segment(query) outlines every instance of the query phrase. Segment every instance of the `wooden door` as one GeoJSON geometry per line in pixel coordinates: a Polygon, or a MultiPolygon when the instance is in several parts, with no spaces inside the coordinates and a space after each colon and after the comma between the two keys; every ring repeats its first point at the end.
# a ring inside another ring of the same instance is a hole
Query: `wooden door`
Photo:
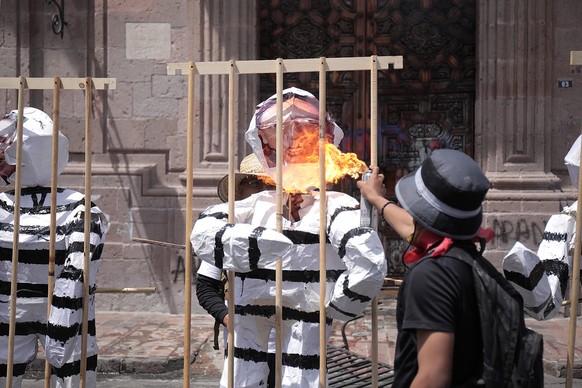
{"type": "MultiPolygon", "coordinates": [[[[259,11],[260,54],[262,59],[388,55],[403,55],[405,69],[381,71],[378,76],[379,102],[379,130],[378,163],[386,177],[389,198],[394,199],[393,187],[397,179],[416,168],[435,148],[454,148],[473,156],[474,122],[476,0],[329,0],[260,0],[259,11]]],[[[332,72],[327,75],[327,99],[329,112],[346,134],[341,146],[344,152],[355,152],[365,163],[370,163],[369,114],[369,74],[361,72],[332,72]]],[[[381,229],[391,275],[402,274],[401,256],[407,247],[386,224],[381,229]]],[[[296,86],[318,94],[318,73],[284,74],[285,87],[296,86]]],[[[261,76],[261,97],[266,98],[275,92],[274,75],[261,76]]],[[[358,193],[352,180],[344,180],[336,188],[358,197],[358,193]]]]}

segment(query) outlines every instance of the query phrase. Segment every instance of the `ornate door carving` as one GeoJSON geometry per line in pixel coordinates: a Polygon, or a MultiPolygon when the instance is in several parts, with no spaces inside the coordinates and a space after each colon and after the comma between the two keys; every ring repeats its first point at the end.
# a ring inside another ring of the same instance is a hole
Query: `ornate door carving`
{"type": "MultiPolygon", "coordinates": [[[[259,8],[260,38],[260,54],[263,59],[286,58],[329,57],[383,55],[404,55],[404,69],[383,71],[378,74],[379,102],[379,126],[378,163],[385,174],[389,191],[393,191],[395,181],[404,174],[413,170],[436,148],[455,148],[473,156],[474,122],[476,0],[364,0],[261,0],[259,8]]],[[[327,74],[328,110],[345,132],[342,149],[357,153],[359,158],[369,163],[369,76],[360,72],[335,72],[327,74]]],[[[403,272],[399,259],[406,247],[387,225],[383,225],[382,230],[390,271],[393,275],[403,272]]],[[[318,73],[288,74],[284,76],[285,86],[297,86],[318,94],[318,73]]],[[[262,76],[260,88],[262,97],[269,97],[275,90],[274,76],[262,76]]],[[[338,189],[359,196],[351,181],[341,182],[338,189]]],[[[389,192],[387,197],[394,198],[393,192],[389,192]]]]}

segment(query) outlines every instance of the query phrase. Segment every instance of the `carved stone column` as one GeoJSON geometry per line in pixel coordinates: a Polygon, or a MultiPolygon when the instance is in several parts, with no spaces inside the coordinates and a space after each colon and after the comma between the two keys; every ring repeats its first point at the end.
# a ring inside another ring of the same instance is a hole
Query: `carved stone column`
{"type": "MultiPolygon", "coordinates": [[[[255,0],[202,0],[197,4],[198,9],[194,13],[196,20],[192,21],[192,36],[194,61],[204,61],[253,60],[257,59],[256,24],[257,14],[255,0]]],[[[219,180],[227,172],[228,160],[228,75],[203,75],[196,77],[195,90],[196,103],[195,107],[196,111],[195,115],[197,131],[194,160],[195,166],[195,195],[204,196],[216,196],[216,187],[219,180]]],[[[257,75],[240,75],[236,84],[235,99],[235,120],[237,152],[236,168],[249,149],[244,139],[244,135],[257,102],[257,75]]]]}
{"type": "Polygon", "coordinates": [[[544,0],[479,0],[477,53],[478,71],[476,106],[476,142],[475,156],[485,170],[495,189],[512,191],[525,190],[544,190],[552,188],[560,180],[550,170],[549,146],[551,131],[551,91],[552,61],[547,59],[552,57],[553,28],[551,3],[544,0]]]}

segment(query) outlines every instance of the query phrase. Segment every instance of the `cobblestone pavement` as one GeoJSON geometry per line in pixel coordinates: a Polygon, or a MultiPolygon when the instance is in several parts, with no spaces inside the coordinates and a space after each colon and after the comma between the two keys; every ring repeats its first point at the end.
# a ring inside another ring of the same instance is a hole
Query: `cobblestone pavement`
{"type": "MultiPolygon", "coordinates": [[[[184,317],[179,315],[139,312],[96,312],[97,335],[100,348],[98,367],[100,378],[98,387],[175,387],[182,386],[184,335],[184,317]]],[[[213,321],[207,314],[192,314],[191,319],[191,387],[216,387],[218,383],[223,364],[223,350],[214,350],[212,345],[213,333],[213,321]]],[[[528,318],[527,325],[544,335],[544,364],[547,386],[563,386],[566,373],[566,360],[568,341],[569,318],[558,317],[542,323],[528,318]]],[[[329,345],[340,347],[344,346],[343,327],[345,334],[345,339],[351,351],[364,357],[371,357],[372,347],[371,317],[368,313],[362,318],[346,323],[334,322],[329,345]]],[[[381,297],[378,309],[378,361],[388,365],[393,365],[396,330],[394,319],[395,299],[381,297]]],[[[582,364],[582,329],[578,327],[576,335],[577,343],[575,349],[574,366],[575,386],[582,386],[582,364]]],[[[33,378],[41,373],[44,364],[41,351],[37,360],[30,365],[25,388],[42,387],[42,382],[33,378]]]]}

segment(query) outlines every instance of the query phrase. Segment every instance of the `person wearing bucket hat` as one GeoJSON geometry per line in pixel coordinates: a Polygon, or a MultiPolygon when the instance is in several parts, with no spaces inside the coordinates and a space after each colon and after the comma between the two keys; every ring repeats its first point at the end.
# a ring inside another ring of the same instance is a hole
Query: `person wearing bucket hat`
{"type": "MultiPolygon", "coordinates": [[[[58,187],[56,203],[56,243],[53,298],[50,314],[47,320],[47,300],[49,269],[49,239],[53,124],[51,118],[41,110],[25,106],[21,119],[17,110],[10,111],[0,122],[0,175],[7,184],[14,182],[17,168],[21,168],[20,217],[18,264],[18,276],[16,327],[13,358],[13,387],[20,387],[27,365],[36,358],[38,341],[43,346],[52,370],[52,387],[79,387],[80,377],[81,334],[83,287],[83,256],[85,199],[80,192],[58,187]],[[20,163],[16,158],[18,120],[22,120],[22,157],[20,163]]],[[[8,190],[0,194],[0,324],[6,328],[0,335],[0,386],[6,386],[6,379],[10,293],[12,247],[14,236],[14,218],[15,190],[8,190]]],[[[91,259],[90,276],[91,290],[95,289],[97,271],[103,246],[103,240],[108,227],[107,216],[95,205],[91,203],[91,259]]],[[[94,312],[95,295],[92,291],[89,300],[89,328],[87,342],[87,364],[86,387],[95,387],[98,348],[95,335],[94,312]]],[[[59,131],[57,175],[62,173],[68,162],[68,139],[59,131]]]]}
{"type": "Polygon", "coordinates": [[[482,365],[483,344],[481,338],[479,315],[474,287],[471,267],[458,259],[443,255],[454,246],[460,247],[475,257],[480,254],[474,242],[492,238],[491,232],[481,229],[482,215],[482,203],[491,184],[475,161],[467,155],[455,150],[441,149],[433,152],[416,171],[399,180],[395,188],[396,196],[401,207],[383,197],[383,183],[377,166],[367,182],[358,182],[362,195],[372,203],[399,235],[411,244],[412,250],[404,255],[403,260],[410,267],[406,272],[397,300],[397,322],[398,332],[394,365],[396,373],[392,387],[425,386],[460,386],[477,374],[482,365]]]}
{"type": "MultiPolygon", "coordinates": [[[[195,253],[204,261],[218,268],[234,271],[235,306],[234,327],[234,382],[237,387],[275,386],[269,379],[268,358],[272,351],[271,336],[276,327],[275,302],[277,260],[282,261],[282,320],[281,329],[283,361],[281,368],[282,386],[317,387],[326,382],[319,382],[320,299],[325,298],[326,338],[331,334],[332,319],[348,320],[361,314],[383,285],[386,267],[383,247],[375,229],[353,223],[360,218],[359,202],[354,198],[341,192],[327,191],[325,219],[320,215],[321,193],[316,189],[318,183],[319,102],[312,94],[297,88],[283,89],[283,153],[282,180],[283,198],[277,198],[276,190],[266,190],[235,203],[234,223],[229,223],[227,203],[205,209],[194,226],[190,239],[195,253]],[[324,295],[320,291],[320,222],[326,221],[326,254],[327,276],[324,295]],[[276,204],[280,200],[285,204],[281,215],[276,204]],[[278,215],[282,225],[282,232],[277,231],[278,215]]],[[[275,112],[275,95],[258,105],[246,134],[247,141],[269,175],[275,180],[276,175],[275,112]]],[[[330,118],[326,118],[325,135],[328,145],[337,145],[343,136],[340,129],[330,118]]],[[[228,368],[224,369],[220,386],[227,386],[228,368]]]]}

